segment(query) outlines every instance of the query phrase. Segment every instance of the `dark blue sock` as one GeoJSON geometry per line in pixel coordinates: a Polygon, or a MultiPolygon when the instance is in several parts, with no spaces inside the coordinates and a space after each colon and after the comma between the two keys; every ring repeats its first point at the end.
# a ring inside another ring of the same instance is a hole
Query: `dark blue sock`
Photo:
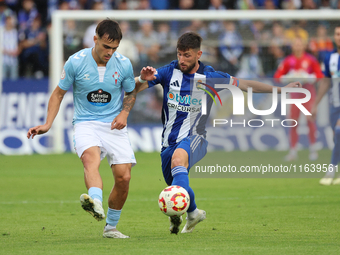
{"type": "Polygon", "coordinates": [[[195,203],[195,196],[193,191],[189,185],[189,183],[188,172],[186,168],[182,166],[176,166],[178,167],[174,167],[171,171],[173,178],[172,184],[170,185],[177,185],[183,187],[188,193],[190,197],[190,204],[187,212],[191,212],[195,210],[197,207],[195,203]]]}
{"type": "Polygon", "coordinates": [[[190,204],[188,209],[187,212],[189,212],[189,213],[194,211],[197,207],[195,201],[195,195],[191,187],[189,186],[188,190],[187,190],[189,194],[190,198],[190,204]]]}
{"type": "Polygon", "coordinates": [[[335,129],[334,136],[334,147],[332,152],[331,163],[332,165],[337,166],[340,160],[340,127],[337,126],[335,129]]]}

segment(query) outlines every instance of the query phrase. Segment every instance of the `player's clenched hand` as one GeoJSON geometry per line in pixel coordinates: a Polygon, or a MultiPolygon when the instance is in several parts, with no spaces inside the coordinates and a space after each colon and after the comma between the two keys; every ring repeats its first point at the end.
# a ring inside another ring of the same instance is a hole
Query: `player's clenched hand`
{"type": "Polygon", "coordinates": [[[155,68],[148,66],[147,67],[143,67],[140,73],[141,75],[141,79],[148,81],[151,81],[156,79],[155,73],[156,75],[157,73],[157,72],[155,68]]]}
{"type": "Polygon", "coordinates": [[[292,82],[285,86],[285,87],[290,88],[301,88],[302,86],[300,82],[296,81],[297,82],[292,82]]]}
{"type": "Polygon", "coordinates": [[[122,110],[119,115],[117,115],[114,119],[111,124],[111,130],[116,129],[120,130],[127,126],[127,121],[128,113],[126,111],[122,110]]]}
{"type": "Polygon", "coordinates": [[[27,134],[27,138],[29,139],[30,137],[34,138],[34,136],[43,134],[47,132],[50,128],[50,126],[46,124],[42,125],[41,125],[34,127],[30,128],[27,134]]]}

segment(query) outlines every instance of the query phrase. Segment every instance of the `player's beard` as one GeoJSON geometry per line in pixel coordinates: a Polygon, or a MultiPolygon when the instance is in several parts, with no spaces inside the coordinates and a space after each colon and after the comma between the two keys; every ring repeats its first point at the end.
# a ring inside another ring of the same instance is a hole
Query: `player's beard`
{"type": "Polygon", "coordinates": [[[182,69],[180,64],[179,63],[179,67],[182,73],[190,73],[192,71],[196,64],[196,62],[195,62],[191,65],[187,66],[187,69],[184,70],[182,69]]]}

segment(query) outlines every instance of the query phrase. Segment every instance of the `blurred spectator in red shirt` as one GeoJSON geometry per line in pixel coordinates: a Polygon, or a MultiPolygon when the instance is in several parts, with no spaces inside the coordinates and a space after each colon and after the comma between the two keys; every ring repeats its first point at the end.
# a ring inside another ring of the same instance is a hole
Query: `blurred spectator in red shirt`
{"type": "MultiPolygon", "coordinates": [[[[306,41],[300,38],[295,38],[292,42],[292,55],[287,56],[280,65],[273,77],[278,80],[283,84],[287,84],[292,81],[300,81],[305,89],[309,90],[311,94],[311,99],[302,105],[310,112],[314,103],[316,94],[314,84],[317,79],[323,78],[323,74],[320,66],[317,60],[311,55],[306,52],[306,41]]],[[[310,115],[306,116],[309,130],[310,153],[308,158],[311,160],[316,160],[318,156],[315,146],[316,138],[316,132],[317,130],[315,122],[310,115]]],[[[297,160],[297,145],[299,138],[297,131],[297,125],[290,128],[290,153],[285,157],[286,161],[297,160]]],[[[294,104],[290,107],[290,118],[294,120],[298,121],[300,113],[300,109],[294,104]]],[[[290,98],[295,99],[304,98],[306,95],[299,93],[290,93],[290,98]]]]}

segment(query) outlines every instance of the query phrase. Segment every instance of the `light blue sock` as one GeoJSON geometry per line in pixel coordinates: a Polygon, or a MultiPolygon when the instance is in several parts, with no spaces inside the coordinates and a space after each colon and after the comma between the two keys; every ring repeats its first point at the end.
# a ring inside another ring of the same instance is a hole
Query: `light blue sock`
{"type": "Polygon", "coordinates": [[[88,194],[92,199],[96,199],[100,200],[101,203],[102,201],[102,190],[100,188],[96,187],[92,187],[88,190],[88,194]]]}
{"type": "Polygon", "coordinates": [[[111,226],[116,227],[120,218],[121,212],[123,210],[117,210],[109,208],[108,209],[106,221],[106,223],[110,225],[111,226]]]}

